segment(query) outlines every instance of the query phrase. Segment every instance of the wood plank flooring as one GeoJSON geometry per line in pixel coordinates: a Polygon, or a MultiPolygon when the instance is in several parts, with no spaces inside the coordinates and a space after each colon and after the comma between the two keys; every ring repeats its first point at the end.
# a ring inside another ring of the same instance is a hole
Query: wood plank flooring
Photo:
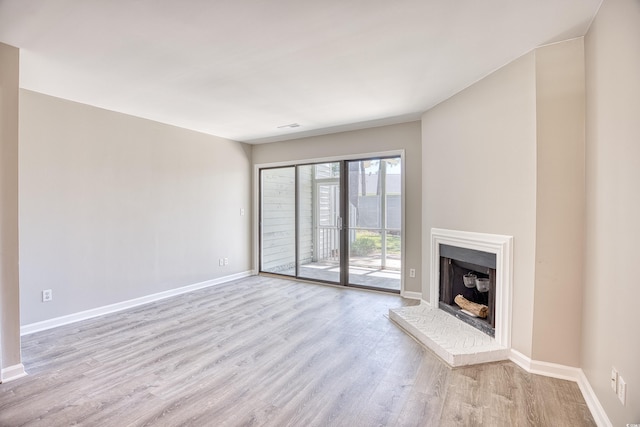
{"type": "Polygon", "coordinates": [[[411,303],[396,296],[257,276],[217,286],[128,310],[23,337],[23,358],[29,377],[0,385],[0,426],[377,426],[591,426],[595,424],[575,383],[528,374],[509,361],[452,370],[387,319],[388,309],[411,303]]]}

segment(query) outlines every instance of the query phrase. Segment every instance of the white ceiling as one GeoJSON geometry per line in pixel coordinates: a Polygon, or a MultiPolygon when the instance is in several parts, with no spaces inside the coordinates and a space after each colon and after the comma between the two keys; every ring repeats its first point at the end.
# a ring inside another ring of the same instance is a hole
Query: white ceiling
{"type": "Polygon", "coordinates": [[[423,112],[537,46],[584,35],[602,0],[180,0],[0,0],[0,41],[21,48],[21,87],[34,91],[240,141],[256,143],[418,119],[423,112]],[[301,124],[296,128],[277,128],[290,123],[301,124]]]}

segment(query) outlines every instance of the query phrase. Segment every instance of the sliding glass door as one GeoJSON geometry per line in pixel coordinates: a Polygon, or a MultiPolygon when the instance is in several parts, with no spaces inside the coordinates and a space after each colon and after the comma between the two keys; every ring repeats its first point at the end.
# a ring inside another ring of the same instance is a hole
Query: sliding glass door
{"type": "Polygon", "coordinates": [[[260,271],[332,283],[376,289],[399,291],[401,286],[401,162],[399,157],[308,164],[260,170],[260,271]]]}
{"type": "Polygon", "coordinates": [[[341,283],[341,255],[342,219],[340,193],[341,181],[341,166],[340,162],[317,164],[298,166],[298,277],[337,283],[341,283]]]}
{"type": "Polygon", "coordinates": [[[349,177],[348,181],[349,221],[348,233],[349,249],[349,283],[366,287],[399,290],[401,285],[401,180],[402,173],[400,157],[395,158],[348,161],[349,177]]]}

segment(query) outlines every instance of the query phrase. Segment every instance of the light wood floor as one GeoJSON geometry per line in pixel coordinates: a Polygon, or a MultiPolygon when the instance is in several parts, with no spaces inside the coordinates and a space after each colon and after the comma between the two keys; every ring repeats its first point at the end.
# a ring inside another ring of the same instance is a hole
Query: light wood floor
{"type": "Polygon", "coordinates": [[[309,284],[264,277],[251,277],[114,314],[23,337],[23,359],[30,376],[0,386],[0,426],[64,426],[77,424],[91,426],[251,426],[590,426],[595,424],[575,383],[528,374],[510,361],[452,370],[388,320],[388,309],[409,303],[398,296],[309,284]]]}

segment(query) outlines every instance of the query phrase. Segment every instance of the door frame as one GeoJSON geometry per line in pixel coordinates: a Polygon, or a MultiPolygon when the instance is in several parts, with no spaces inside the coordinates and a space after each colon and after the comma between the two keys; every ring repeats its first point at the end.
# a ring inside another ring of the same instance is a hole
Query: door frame
{"type": "MultiPolygon", "coordinates": [[[[283,161],[257,164],[253,164],[253,233],[252,240],[253,251],[252,274],[257,275],[260,271],[260,241],[261,237],[260,222],[261,207],[260,196],[260,170],[263,169],[314,164],[319,163],[341,162],[341,177],[346,177],[346,161],[396,157],[400,157],[402,170],[401,181],[401,275],[400,295],[405,294],[405,272],[406,268],[405,257],[406,250],[405,246],[406,242],[405,236],[406,212],[405,206],[406,188],[405,184],[406,172],[405,149],[387,151],[351,154],[342,156],[335,156],[318,158],[292,159],[283,161]]],[[[341,253],[348,254],[348,239],[341,238],[341,253]]],[[[341,195],[343,207],[348,205],[348,191],[342,191],[341,195]]],[[[346,283],[342,275],[348,276],[348,270],[341,265],[341,282],[346,283]]],[[[362,288],[359,286],[349,286],[355,288],[362,288]]],[[[335,285],[343,287],[343,285],[335,283],[335,285]]],[[[297,262],[297,250],[296,252],[296,264],[297,262]]]]}

